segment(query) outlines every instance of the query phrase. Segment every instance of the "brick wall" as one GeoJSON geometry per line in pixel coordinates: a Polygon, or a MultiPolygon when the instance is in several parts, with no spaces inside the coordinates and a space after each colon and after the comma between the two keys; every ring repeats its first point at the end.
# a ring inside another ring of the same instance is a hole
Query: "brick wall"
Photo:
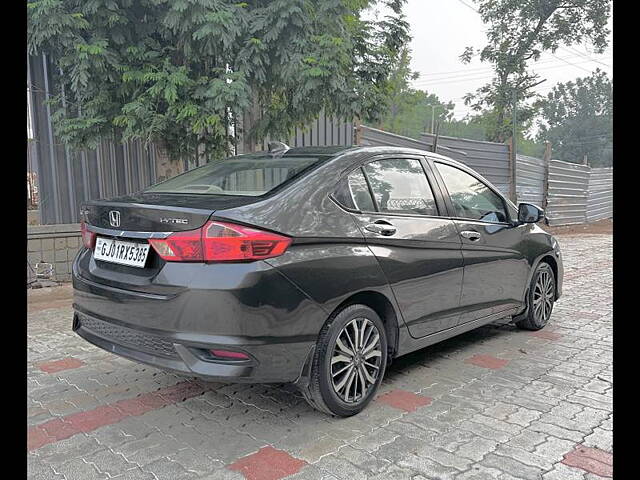
{"type": "Polygon", "coordinates": [[[54,270],[52,280],[62,282],[71,281],[71,265],[76,254],[81,247],[80,224],[56,224],[54,225],[28,226],[27,239],[27,258],[33,268],[40,262],[44,262],[52,264],[54,270]]]}

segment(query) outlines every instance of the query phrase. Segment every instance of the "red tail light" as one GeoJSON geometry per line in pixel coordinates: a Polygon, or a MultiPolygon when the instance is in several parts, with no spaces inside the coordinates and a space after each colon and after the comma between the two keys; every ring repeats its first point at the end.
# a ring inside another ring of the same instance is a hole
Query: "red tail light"
{"type": "Polygon", "coordinates": [[[81,233],[83,244],[86,248],[93,250],[96,240],[96,233],[92,232],[93,231],[88,230],[87,225],[85,221],[81,221],[81,233]]]}
{"type": "Polygon", "coordinates": [[[248,261],[275,257],[283,254],[291,243],[291,239],[280,235],[226,222],[209,221],[201,229],[174,233],[165,239],[150,239],[149,241],[158,254],[165,260],[183,262],[189,261],[200,262],[248,261]]]}

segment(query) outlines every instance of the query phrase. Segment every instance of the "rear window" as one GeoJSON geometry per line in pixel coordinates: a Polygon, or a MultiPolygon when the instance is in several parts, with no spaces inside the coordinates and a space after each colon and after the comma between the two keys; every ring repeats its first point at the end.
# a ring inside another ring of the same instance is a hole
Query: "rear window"
{"type": "Polygon", "coordinates": [[[246,196],[260,196],[289,181],[321,160],[317,157],[280,157],[276,158],[271,156],[257,157],[235,157],[211,162],[204,166],[194,169],[148,188],[144,192],[153,193],[180,193],[246,196]]]}

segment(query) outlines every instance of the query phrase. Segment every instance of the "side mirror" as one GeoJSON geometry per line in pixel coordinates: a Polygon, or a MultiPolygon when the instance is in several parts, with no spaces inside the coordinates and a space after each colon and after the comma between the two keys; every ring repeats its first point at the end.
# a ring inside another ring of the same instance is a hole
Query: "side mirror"
{"type": "Polygon", "coordinates": [[[520,203],[518,207],[518,220],[521,224],[524,223],[536,223],[544,218],[544,211],[535,205],[526,203],[520,203]]]}

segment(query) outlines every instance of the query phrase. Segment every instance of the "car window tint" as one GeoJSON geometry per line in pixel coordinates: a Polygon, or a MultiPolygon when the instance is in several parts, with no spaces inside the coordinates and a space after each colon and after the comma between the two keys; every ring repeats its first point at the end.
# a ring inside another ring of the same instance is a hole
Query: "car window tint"
{"type": "Polygon", "coordinates": [[[364,166],[365,172],[369,181],[380,212],[428,215],[438,215],[434,196],[420,161],[413,159],[389,159],[372,162],[364,166]]]}
{"type": "Polygon", "coordinates": [[[287,183],[299,174],[322,160],[320,157],[285,156],[280,158],[275,158],[271,155],[256,154],[217,160],[147,188],[144,192],[153,193],[177,193],[244,196],[260,196],[283,184],[287,183]]]}
{"type": "Polygon", "coordinates": [[[364,176],[360,168],[349,175],[348,182],[349,191],[355,208],[361,211],[375,211],[375,207],[364,176]]]}
{"type": "Polygon", "coordinates": [[[449,193],[457,217],[498,223],[507,222],[507,217],[503,200],[485,184],[471,175],[455,167],[437,162],[435,162],[436,166],[442,177],[449,193]]]}

